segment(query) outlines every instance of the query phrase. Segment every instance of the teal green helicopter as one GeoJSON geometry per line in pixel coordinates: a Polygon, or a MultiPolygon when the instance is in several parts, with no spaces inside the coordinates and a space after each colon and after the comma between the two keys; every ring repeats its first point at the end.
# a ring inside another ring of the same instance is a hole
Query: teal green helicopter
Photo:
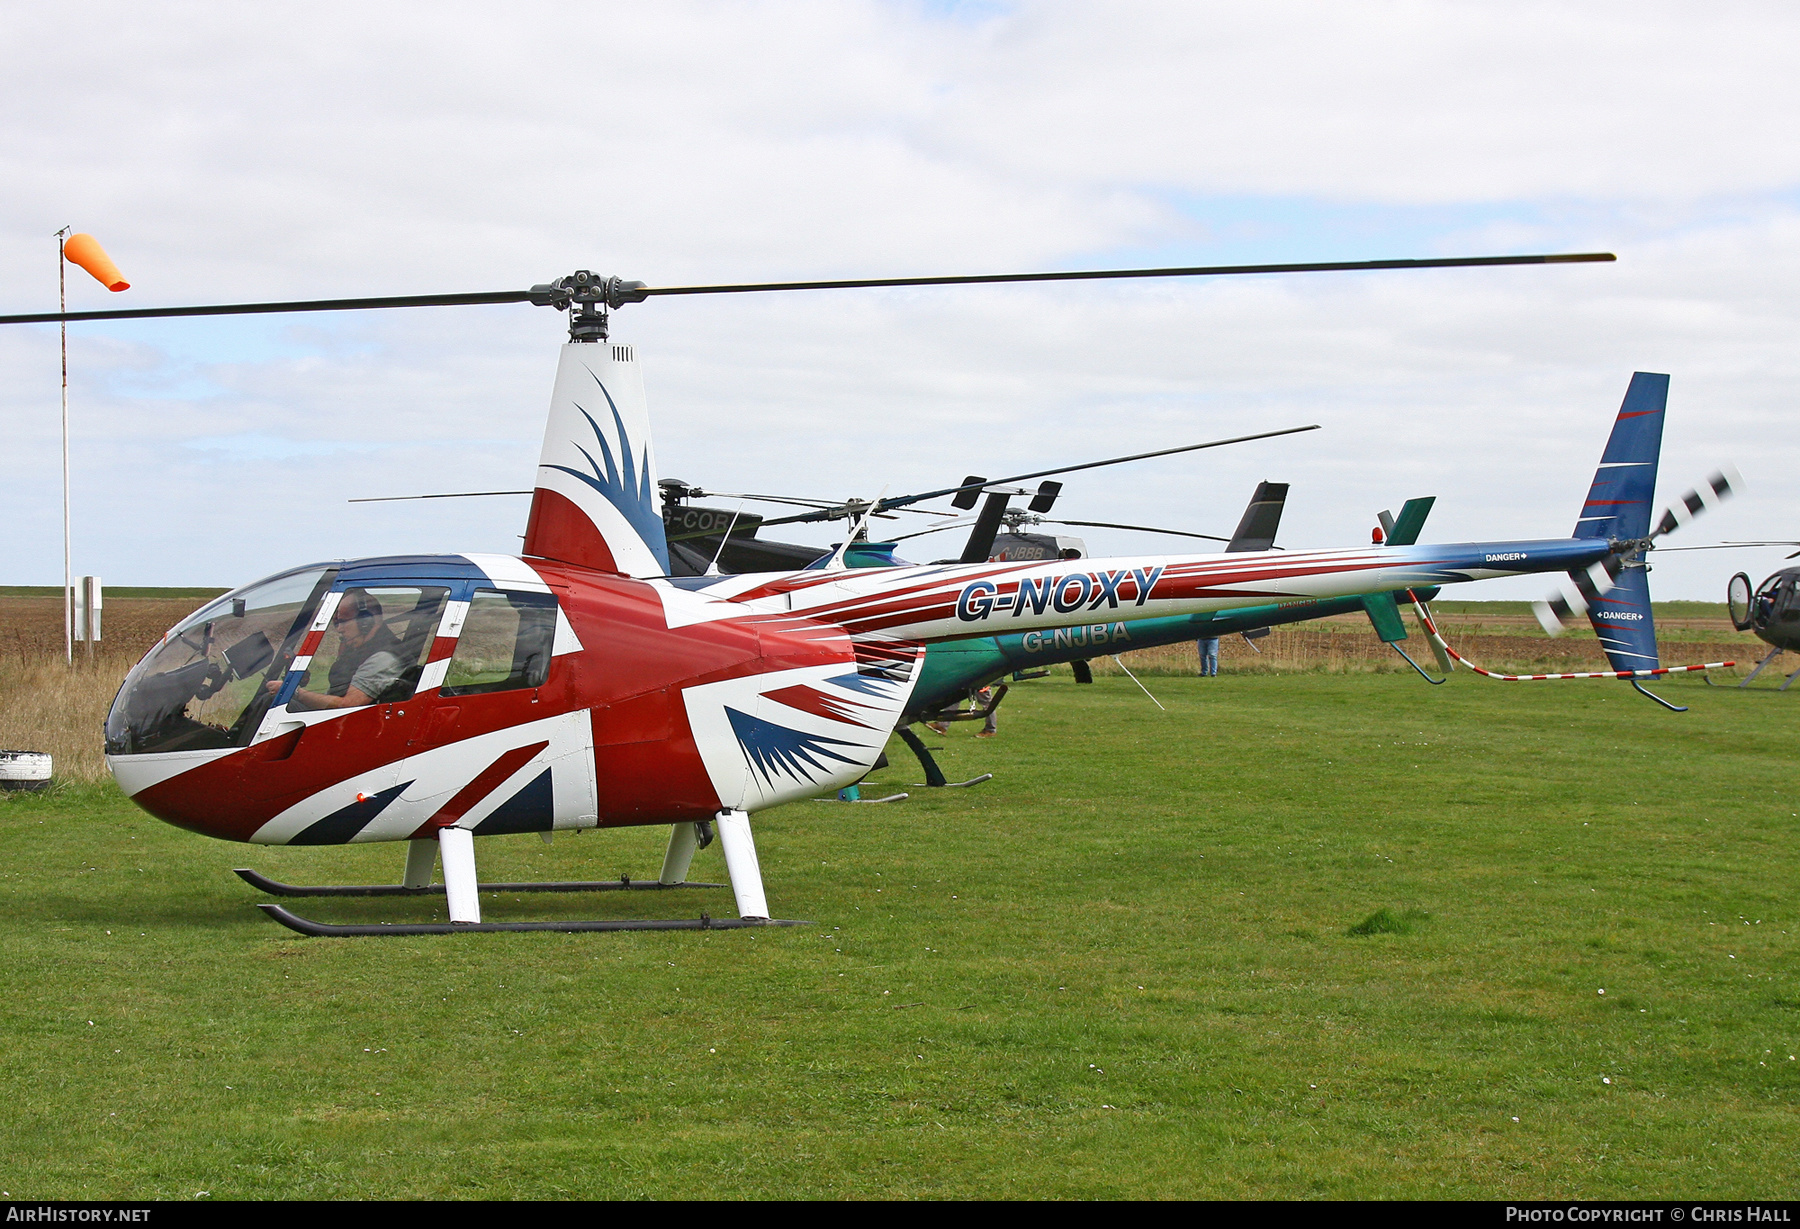
{"type": "MultiPolygon", "coordinates": [[[[1092,683],[1090,659],[1172,644],[1241,634],[1252,644],[1276,626],[1353,613],[1365,613],[1381,641],[1391,645],[1429,682],[1436,683],[1397,644],[1408,637],[1393,593],[1376,593],[1337,598],[1293,600],[1220,612],[1092,624],[1088,626],[963,639],[930,645],[906,713],[896,731],[921,763],[928,786],[967,785],[987,778],[950,783],[913,726],[917,723],[986,720],[1003,701],[1012,680],[1042,676],[1051,665],[1071,664],[1077,683],[1092,683]]],[[[1227,553],[1272,550],[1287,491],[1287,484],[1261,483],[1225,549],[1227,553]]],[[[1415,544],[1436,497],[1408,500],[1397,517],[1384,513],[1376,538],[1393,545],[1415,544]]],[[[1038,535],[998,535],[978,523],[963,557],[1013,559],[1019,549],[1043,549],[1038,535]]],[[[854,556],[859,566],[894,566],[893,544],[869,544],[854,556]]],[[[1436,597],[1436,588],[1413,592],[1421,603],[1436,597]]],[[[1438,664],[1448,674],[1451,662],[1438,652],[1438,664]]]]}

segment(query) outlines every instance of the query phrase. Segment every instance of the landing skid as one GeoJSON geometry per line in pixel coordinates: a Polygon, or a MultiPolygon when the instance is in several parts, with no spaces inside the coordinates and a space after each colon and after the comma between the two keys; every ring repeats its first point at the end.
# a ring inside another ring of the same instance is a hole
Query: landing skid
{"type": "Polygon", "coordinates": [[[275,894],[293,896],[445,896],[449,922],[333,924],[302,918],[278,904],[264,903],[257,905],[275,921],[299,933],[316,937],[365,937],[526,931],[581,932],[737,929],[765,926],[805,925],[809,922],[770,919],[747,812],[725,809],[708,821],[674,823],[660,876],[656,881],[558,882],[480,884],[477,879],[472,831],[454,826],[438,829],[436,837],[409,840],[405,878],[400,885],[303,886],[280,883],[245,867],[236,871],[248,884],[275,894]],[[715,827],[722,843],[739,918],[716,920],[703,911],[697,920],[612,919],[482,923],[479,893],[650,890],[727,885],[689,882],[685,879],[695,850],[713,840],[715,827]],[[431,884],[432,869],[441,854],[444,884],[431,884]]]}
{"type": "MultiPolygon", "coordinates": [[[[318,896],[352,897],[445,895],[446,887],[442,884],[414,887],[394,884],[382,885],[294,885],[272,880],[252,869],[237,868],[235,873],[252,886],[274,895],[295,897],[318,896]]],[[[703,882],[664,883],[652,880],[633,880],[622,876],[619,881],[574,882],[483,883],[476,886],[479,892],[504,893],[546,892],[563,893],[632,890],[666,890],[674,888],[723,888],[726,884],[703,882]]]]}
{"type": "Polygon", "coordinates": [[[591,920],[504,922],[355,924],[322,923],[298,916],[279,904],[262,903],[257,906],[276,921],[294,931],[312,937],[371,937],[536,931],[566,933],[616,931],[706,930],[808,925],[807,921],[758,918],[714,919],[703,913],[698,919],[664,920],[591,920]]]}
{"type": "Polygon", "coordinates": [[[993,774],[988,773],[960,782],[949,782],[921,738],[907,725],[901,725],[895,731],[918,759],[925,772],[927,782],[914,784],[914,788],[958,788],[972,786],[993,779],[993,774]]]}
{"type": "MultiPolygon", "coordinates": [[[[1761,673],[1763,669],[1784,651],[1782,647],[1777,646],[1756,664],[1754,669],[1737,685],[1741,688],[1747,688],[1752,681],[1761,673]]],[[[1793,680],[1791,676],[1788,680],[1789,685],[1793,680]]],[[[1784,684],[1782,690],[1786,689],[1787,684],[1784,684]]]]}

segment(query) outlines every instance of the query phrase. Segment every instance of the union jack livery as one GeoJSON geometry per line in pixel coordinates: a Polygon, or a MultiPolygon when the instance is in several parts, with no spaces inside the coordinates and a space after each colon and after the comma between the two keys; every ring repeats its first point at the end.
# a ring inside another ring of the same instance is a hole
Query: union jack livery
{"type": "MultiPolygon", "coordinates": [[[[748,815],[853,783],[870,771],[907,706],[926,645],[955,639],[1076,628],[1089,637],[1124,622],[1413,589],[1525,573],[1615,573],[1645,544],[1610,534],[1551,540],[884,568],[676,578],[668,572],[643,384],[632,348],[602,339],[563,347],[523,555],[395,556],[294,568],[221,597],[169,632],[130,672],[106,722],[108,761],[123,789],[151,814],[209,836],[267,845],[410,841],[404,891],[428,891],[439,854],[453,925],[480,925],[472,836],[653,824],[674,828],[659,886],[683,884],[695,846],[719,833],[743,924],[768,918],[748,815]]],[[[1634,459],[1630,499],[1648,502],[1655,456],[1634,459]]],[[[1643,440],[1644,376],[1618,431],[1643,440]]],[[[1638,635],[1630,647],[1634,669],[1655,641],[1638,635]]],[[[514,923],[567,929],[632,923],[514,923]]]]}

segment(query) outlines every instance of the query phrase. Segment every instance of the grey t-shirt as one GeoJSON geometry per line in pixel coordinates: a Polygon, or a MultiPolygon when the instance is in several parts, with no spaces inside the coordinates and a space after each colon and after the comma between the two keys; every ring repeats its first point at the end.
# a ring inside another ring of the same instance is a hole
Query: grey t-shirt
{"type": "Polygon", "coordinates": [[[350,687],[361,692],[372,700],[377,699],[402,676],[403,667],[397,654],[383,650],[371,654],[358,668],[352,678],[350,687]]]}

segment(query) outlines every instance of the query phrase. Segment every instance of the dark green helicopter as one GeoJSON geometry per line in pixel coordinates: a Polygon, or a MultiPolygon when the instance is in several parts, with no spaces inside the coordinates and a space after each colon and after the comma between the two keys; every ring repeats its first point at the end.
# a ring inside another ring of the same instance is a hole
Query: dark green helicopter
{"type": "MultiPolygon", "coordinates": [[[[1091,683],[1090,658],[1171,644],[1242,634],[1252,645],[1275,626],[1350,613],[1366,613],[1379,637],[1419,670],[1397,642],[1408,637],[1393,593],[1379,593],[1338,598],[1293,600],[1221,612],[1115,622],[1051,631],[971,638],[934,645],[928,650],[907,711],[896,731],[920,760],[930,787],[948,784],[911,723],[985,719],[1005,697],[1007,685],[1001,679],[1039,677],[1048,665],[1070,663],[1078,683],[1091,683]],[[959,704],[995,684],[983,704],[958,712],[959,704]]],[[[1224,550],[1228,553],[1273,550],[1288,484],[1263,482],[1258,487],[1224,550]]],[[[1377,538],[1394,545],[1412,545],[1417,539],[1435,497],[1409,500],[1397,518],[1384,513],[1377,538]]],[[[1426,602],[1438,595],[1436,588],[1415,591],[1418,601],[1426,602]]],[[[983,546],[977,533],[964,555],[983,546]]],[[[1448,674],[1450,661],[1439,653],[1439,664],[1448,674]]]]}
{"type": "MultiPolygon", "coordinates": [[[[1740,571],[1727,582],[1727,605],[1734,627],[1740,631],[1749,631],[1773,647],[1738,686],[1746,686],[1771,662],[1784,651],[1800,652],[1800,567],[1778,570],[1753,589],[1750,576],[1740,571]]],[[[1800,669],[1786,677],[1780,689],[1784,691],[1800,676],[1800,669]]],[[[1777,545],[1772,542],[1743,545],[1777,545]]],[[[1800,545],[1792,542],[1779,545],[1800,545]]]]}

